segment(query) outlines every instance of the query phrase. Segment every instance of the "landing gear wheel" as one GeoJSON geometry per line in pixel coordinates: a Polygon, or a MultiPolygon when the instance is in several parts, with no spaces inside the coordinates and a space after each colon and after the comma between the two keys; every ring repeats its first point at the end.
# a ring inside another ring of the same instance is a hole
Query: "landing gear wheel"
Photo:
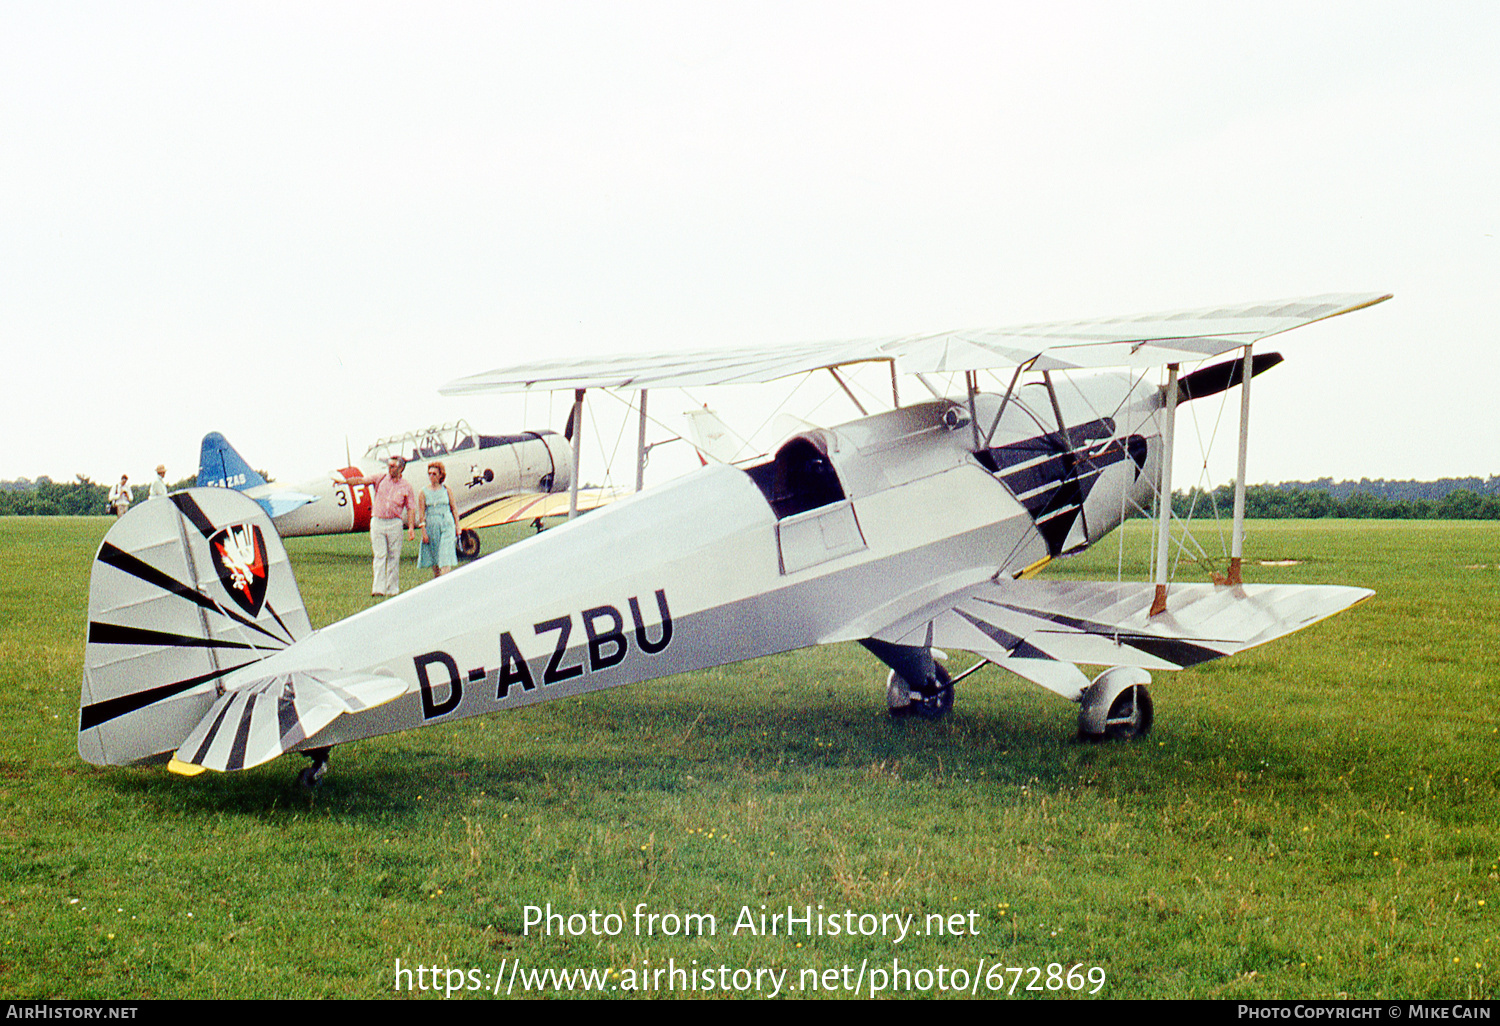
{"type": "Polygon", "coordinates": [[[936,679],[919,688],[913,688],[893,670],[888,674],[887,697],[889,714],[895,718],[915,717],[930,720],[940,719],[952,711],[954,700],[954,689],[949,672],[939,663],[934,663],[936,679]]]}
{"type": "Polygon", "coordinates": [[[1109,710],[1106,722],[1105,736],[1111,740],[1132,740],[1144,736],[1150,731],[1154,718],[1153,703],[1148,690],[1143,684],[1128,688],[1116,697],[1109,710]]]}
{"type": "Polygon", "coordinates": [[[1150,674],[1138,668],[1114,667],[1100,674],[1082,696],[1078,724],[1078,739],[1092,741],[1109,740],[1126,741],[1142,737],[1150,731],[1154,718],[1153,703],[1146,685],[1150,683],[1150,674]]]}
{"type": "Polygon", "coordinates": [[[299,773],[298,782],[302,789],[310,793],[314,791],[327,772],[330,748],[325,748],[309,750],[304,753],[313,760],[311,765],[307,766],[299,773]]]}
{"type": "Polygon", "coordinates": [[[463,530],[458,533],[457,546],[457,552],[460,559],[469,560],[477,558],[481,551],[482,545],[481,539],[474,530],[463,530]]]}

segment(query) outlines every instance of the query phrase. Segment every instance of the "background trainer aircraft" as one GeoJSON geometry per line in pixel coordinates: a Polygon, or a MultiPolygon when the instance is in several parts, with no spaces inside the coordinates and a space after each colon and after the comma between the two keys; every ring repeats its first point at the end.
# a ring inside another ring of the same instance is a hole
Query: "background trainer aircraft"
{"type": "MultiPolygon", "coordinates": [[[[369,531],[372,487],[346,481],[384,473],[388,456],[399,455],[408,460],[407,477],[418,489],[426,485],[425,465],[430,459],[443,461],[458,508],[460,554],[471,559],[480,553],[478,528],[566,513],[566,496],[573,479],[574,455],[567,438],[548,431],[495,436],[479,434],[463,420],[379,440],[371,445],[359,462],[289,489],[264,480],[217,431],[204,435],[196,483],[200,487],[228,487],[245,492],[262,506],[282,537],[369,531]]],[[[605,500],[597,488],[583,491],[583,509],[605,500]]]]}
{"type": "Polygon", "coordinates": [[[766,461],[745,469],[713,464],[527,540],[313,633],[279,541],[259,506],[225,489],[197,489],[134,509],[107,534],[93,570],[78,749],[87,762],[115,765],[166,757],[177,773],[244,769],[296,749],[314,758],[303,781],[322,775],[331,745],[813,645],[855,640],[888,666],[887,701],[893,713],[938,717],[951,709],[955,685],[934,650],[963,649],[1081,704],[1079,732],[1087,736],[1136,737],[1151,727],[1150,671],[1182,669],[1273,640],[1371,596],[1359,587],[1245,584],[1239,577],[1250,382],[1274,357],[1252,353],[1259,339],[1389,299],[1386,295],[1341,295],[1128,318],[733,351],[512,367],[449,384],[447,394],[574,386],[576,416],[586,387],[636,388],[760,381],[874,359],[891,363],[893,410],[793,435],[766,461]],[[1178,403],[1241,386],[1240,467],[1231,571],[1223,582],[1176,584],[1168,580],[1172,451],[1178,403]],[[1149,583],[1071,581],[1034,575],[1045,563],[1089,546],[1157,498],[1155,579],[1149,583]],[[894,387],[898,374],[965,373],[966,395],[901,406],[894,387]],[[1013,370],[1004,393],[980,392],[975,371],[1000,367],[1013,370]],[[1237,358],[1180,377],[1180,364],[1229,354],[1237,358]],[[1124,373],[1063,375],[1064,370],[1121,367],[1124,373]],[[1106,666],[1091,682],[1079,664],[1106,666]],[[1146,377],[1165,366],[1164,384],[1146,377]]]}

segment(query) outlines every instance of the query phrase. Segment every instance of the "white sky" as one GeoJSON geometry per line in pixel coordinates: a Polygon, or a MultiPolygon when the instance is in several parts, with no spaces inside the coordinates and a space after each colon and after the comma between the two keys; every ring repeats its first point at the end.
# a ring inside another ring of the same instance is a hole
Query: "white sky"
{"type": "Polygon", "coordinates": [[[1500,4],[1474,3],[726,3],[5,3],[0,8],[0,342],[5,350],[0,476],[146,480],[160,460],[174,480],[195,470],[200,436],[216,429],[285,483],[322,473],[379,436],[462,416],[490,433],[562,425],[511,399],[442,399],[436,387],[457,376],[545,356],[798,341],[1140,312],[1340,291],[1394,291],[1394,301],[1278,340],[1288,362],[1256,383],[1250,479],[1443,476],[1500,473],[1496,408],[1500,185],[1500,4]]]}

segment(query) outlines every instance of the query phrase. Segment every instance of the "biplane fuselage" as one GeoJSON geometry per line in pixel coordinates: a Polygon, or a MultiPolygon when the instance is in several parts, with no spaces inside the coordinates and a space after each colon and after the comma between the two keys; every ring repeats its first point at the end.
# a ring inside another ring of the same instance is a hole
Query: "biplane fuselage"
{"type": "Polygon", "coordinates": [[[964,586],[1007,577],[1055,556],[1082,549],[1152,501],[1159,444],[1156,422],[1161,389],[1108,375],[1057,398],[1073,440],[1065,445],[1046,396],[1013,396],[988,444],[984,444],[1002,397],[980,393],[973,406],[937,400],[798,435],[783,445],[774,461],[746,471],[715,465],[543,533],[333,625],[239,673],[255,677],[312,668],[396,675],[408,685],[402,699],[337,721],[306,748],[471,716],[823,643],[861,639],[964,586]]]}

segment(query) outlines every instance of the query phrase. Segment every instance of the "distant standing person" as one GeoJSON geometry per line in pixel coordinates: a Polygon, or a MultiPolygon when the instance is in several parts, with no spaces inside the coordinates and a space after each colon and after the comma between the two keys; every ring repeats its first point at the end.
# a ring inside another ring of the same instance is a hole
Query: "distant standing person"
{"type": "Polygon", "coordinates": [[[432,461],[427,467],[429,486],[418,495],[418,525],[422,530],[422,543],[418,563],[419,567],[432,566],[434,579],[457,566],[455,505],[451,488],[445,485],[446,471],[442,461],[432,461]]]}
{"type": "Polygon", "coordinates": [[[387,472],[376,477],[333,478],[338,484],[371,485],[373,494],[370,534],[373,556],[372,597],[393,596],[399,593],[400,560],[402,548],[401,529],[404,521],[408,540],[415,540],[414,527],[417,499],[411,484],[402,478],[406,460],[399,456],[391,456],[387,462],[387,472]]]}
{"type": "Polygon", "coordinates": [[[158,465],[156,469],[156,478],[150,483],[149,499],[163,498],[167,496],[168,492],[168,488],[165,479],[166,469],[164,465],[158,465]]]}
{"type": "Polygon", "coordinates": [[[117,518],[123,516],[128,509],[132,501],[132,492],[128,484],[128,475],[122,474],[119,482],[109,492],[109,505],[117,518]]]}

